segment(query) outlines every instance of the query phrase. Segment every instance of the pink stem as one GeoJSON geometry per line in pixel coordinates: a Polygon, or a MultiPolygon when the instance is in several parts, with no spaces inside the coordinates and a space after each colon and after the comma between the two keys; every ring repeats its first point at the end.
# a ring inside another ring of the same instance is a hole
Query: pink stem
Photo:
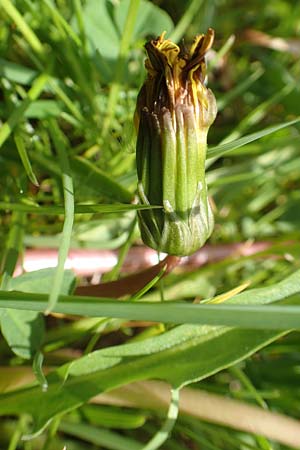
{"type": "MultiPolygon", "coordinates": [[[[180,264],[188,268],[195,268],[213,262],[219,261],[231,256],[247,256],[268,249],[273,243],[263,241],[254,243],[243,243],[212,245],[208,244],[191,256],[187,257],[181,258],[180,264]]],[[[113,250],[100,250],[81,249],[70,251],[64,268],[73,270],[76,275],[88,277],[97,274],[103,274],[110,271],[114,267],[117,262],[118,256],[118,252],[113,250]]],[[[27,249],[23,259],[23,264],[19,263],[13,276],[20,275],[23,271],[28,272],[51,267],[56,267],[58,251],[54,249],[27,249]]],[[[140,246],[131,248],[123,265],[122,272],[127,273],[132,273],[152,266],[157,263],[157,252],[146,247],[140,246]]]]}

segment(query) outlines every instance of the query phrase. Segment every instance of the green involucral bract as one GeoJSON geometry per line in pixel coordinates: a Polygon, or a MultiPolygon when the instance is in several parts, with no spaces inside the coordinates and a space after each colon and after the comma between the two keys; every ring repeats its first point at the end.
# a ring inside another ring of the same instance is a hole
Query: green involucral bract
{"type": "Polygon", "coordinates": [[[205,164],[208,129],[216,117],[217,110],[214,95],[204,84],[206,68],[205,55],[212,45],[214,36],[213,30],[209,29],[206,35],[197,36],[188,52],[183,52],[176,44],[164,39],[164,33],[155,40],[149,42],[145,45],[148,55],[145,65],[148,73],[147,78],[138,95],[135,121],[138,132],[136,151],[138,182],[138,193],[141,203],[149,205],[162,205],[161,209],[138,211],[140,229],[144,243],[159,251],[174,255],[183,256],[191,254],[205,244],[213,229],[213,217],[208,198],[205,177],[205,164]]]}

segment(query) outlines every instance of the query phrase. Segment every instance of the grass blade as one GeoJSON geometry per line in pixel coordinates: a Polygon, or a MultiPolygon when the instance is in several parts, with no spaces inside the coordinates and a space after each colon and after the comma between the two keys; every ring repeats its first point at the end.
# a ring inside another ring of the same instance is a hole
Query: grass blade
{"type": "Polygon", "coordinates": [[[32,101],[36,100],[39,96],[43,90],[45,86],[49,80],[49,75],[45,73],[36,78],[32,86],[28,92],[27,96],[14,110],[8,118],[7,122],[3,124],[0,130],[0,149],[4,143],[10,135],[15,127],[23,118],[26,110],[32,101]]]}
{"type": "Polygon", "coordinates": [[[2,0],[1,5],[5,11],[11,18],[15,23],[23,35],[25,39],[36,53],[43,57],[44,57],[44,49],[42,43],[24,19],[20,13],[10,0],[2,0]]]}
{"type": "Polygon", "coordinates": [[[208,149],[207,157],[209,158],[222,156],[224,154],[246,145],[263,137],[271,134],[282,129],[298,123],[300,122],[300,118],[293,119],[294,120],[277,125],[266,128],[262,130],[245,136],[241,138],[227,143],[212,147],[208,149]]]}
{"type": "Polygon", "coordinates": [[[193,20],[195,16],[198,12],[202,6],[203,2],[203,0],[191,0],[189,4],[181,18],[178,22],[175,28],[171,34],[169,38],[171,41],[178,42],[181,40],[184,35],[190,24],[193,20]]]}
{"type": "Polygon", "coordinates": [[[61,244],[59,248],[58,263],[54,277],[53,284],[49,297],[47,308],[44,314],[49,314],[55,306],[62,286],[64,273],[64,267],[70,246],[74,217],[74,197],[73,182],[71,174],[67,152],[61,132],[55,120],[50,120],[49,125],[50,133],[57,151],[62,171],[62,180],[64,193],[65,211],[65,217],[61,239],[61,244]]]}
{"type": "Polygon", "coordinates": [[[260,67],[258,67],[253,73],[245,78],[245,79],[230,90],[219,99],[217,100],[217,104],[218,110],[219,112],[225,108],[233,100],[249,89],[250,86],[256,81],[264,74],[264,70],[260,67]]]}
{"type": "MultiPolygon", "coordinates": [[[[176,302],[152,303],[142,302],[138,304],[129,302],[119,302],[110,299],[76,296],[59,296],[59,302],[51,310],[58,313],[96,317],[103,317],[126,318],[132,320],[145,320],[149,321],[181,324],[186,323],[208,325],[221,325],[229,327],[236,327],[249,329],[272,330],[300,329],[300,306],[287,305],[283,306],[241,305],[208,305],[210,304],[200,305],[176,302]]],[[[10,308],[34,311],[44,311],[48,304],[46,294],[25,293],[16,291],[10,292],[0,292],[1,308],[10,308]]],[[[300,303],[299,295],[295,300],[300,303]]]]}
{"type": "Polygon", "coordinates": [[[35,186],[39,186],[39,183],[34,173],[27,153],[24,142],[23,138],[19,135],[15,134],[14,138],[17,149],[18,149],[19,155],[23,164],[25,170],[29,179],[35,186]]]}
{"type": "Polygon", "coordinates": [[[124,69],[126,64],[131,40],[134,30],[134,28],[140,3],[140,0],[130,0],[130,2],[126,20],[120,44],[118,59],[116,66],[115,73],[115,79],[111,84],[108,99],[107,109],[107,113],[103,123],[102,133],[102,137],[106,136],[115,113],[115,109],[118,98],[119,91],[121,82],[122,82],[124,73],[124,69]]]}
{"type": "Polygon", "coordinates": [[[11,218],[11,226],[7,241],[1,266],[1,278],[0,289],[7,289],[10,279],[13,275],[17,262],[22,246],[23,240],[24,230],[26,222],[26,215],[22,212],[14,211],[11,218]]]}
{"type": "MultiPolygon", "coordinates": [[[[112,213],[119,213],[138,210],[150,209],[154,209],[161,208],[161,206],[128,204],[117,204],[75,204],[74,214],[80,214],[103,213],[107,214],[112,213]]],[[[0,210],[9,210],[14,211],[31,213],[38,214],[53,215],[57,215],[64,214],[64,207],[59,205],[51,206],[46,206],[35,204],[0,202],[0,210]]]]}
{"type": "Polygon", "coordinates": [[[59,430],[63,432],[72,436],[75,436],[82,440],[93,444],[99,446],[103,448],[114,450],[141,450],[140,444],[135,440],[105,429],[100,429],[90,425],[82,423],[75,423],[64,421],[59,425],[59,430]]]}

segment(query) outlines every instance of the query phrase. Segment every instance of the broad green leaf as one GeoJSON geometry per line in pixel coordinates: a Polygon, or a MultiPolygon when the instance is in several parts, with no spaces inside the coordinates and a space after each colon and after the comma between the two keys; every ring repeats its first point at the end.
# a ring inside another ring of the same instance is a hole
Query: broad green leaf
{"type": "MultiPolygon", "coordinates": [[[[104,0],[100,2],[97,0],[89,0],[83,8],[83,19],[86,35],[90,43],[90,50],[93,52],[98,49],[102,57],[112,60],[116,60],[118,56],[120,41],[125,22],[130,0],[123,0],[114,4],[110,1],[104,0]]],[[[162,10],[148,1],[142,0],[139,9],[133,37],[133,40],[141,39],[149,34],[158,35],[164,30],[169,32],[173,29],[173,24],[171,19],[166,12],[162,10]]]]}
{"type": "Polygon", "coordinates": [[[0,396],[0,414],[17,414],[24,412],[31,414],[35,420],[34,431],[41,429],[48,421],[53,416],[79,406],[93,396],[99,393],[128,383],[132,381],[155,378],[166,380],[177,386],[185,385],[193,381],[202,379],[249,356],[256,351],[279,337],[282,333],[271,331],[243,330],[215,327],[203,327],[188,325],[184,325],[167,333],[160,339],[161,347],[150,339],[139,343],[139,348],[125,346],[124,353],[122,348],[111,348],[111,354],[118,352],[120,356],[109,356],[107,351],[102,355],[100,351],[86,358],[75,361],[70,373],[66,376],[61,370],[48,377],[49,386],[47,393],[42,393],[40,387],[30,388],[0,396]],[[151,350],[151,345],[156,352],[148,354],[151,350]],[[87,365],[90,359],[91,363],[87,365]],[[96,366],[97,370],[93,371],[96,366]]]}
{"type": "MultiPolygon", "coordinates": [[[[0,396],[0,414],[16,414],[22,412],[30,413],[34,419],[34,430],[38,431],[54,416],[80,405],[96,394],[133,381],[154,378],[163,379],[178,387],[209,376],[247,357],[284,334],[283,332],[268,330],[255,330],[232,328],[223,326],[191,325],[186,324],[175,328],[161,335],[138,342],[96,351],[61,367],[48,376],[49,389],[43,394],[38,386],[0,396]]],[[[279,283],[269,287],[246,291],[227,301],[231,308],[240,304],[239,316],[246,316],[242,310],[247,308],[247,304],[256,304],[256,316],[259,317],[262,307],[265,314],[269,308],[261,305],[285,299],[300,291],[300,279],[298,271],[279,283]]],[[[134,304],[135,311],[153,305],[134,304]]],[[[214,310],[217,315],[223,305],[215,305],[214,310]]],[[[114,306],[116,312],[122,306],[123,301],[114,306]]],[[[201,309],[201,305],[185,305],[194,307],[194,313],[197,307],[201,309]]],[[[159,310],[162,305],[154,304],[154,308],[159,310]]],[[[280,306],[282,312],[290,306],[280,306]]],[[[64,308],[68,303],[61,303],[60,305],[64,308]]],[[[46,304],[37,302],[38,306],[46,304]]],[[[205,312],[206,304],[201,310],[205,312]]],[[[184,319],[184,311],[180,314],[184,319]]],[[[268,323],[267,315],[264,322],[268,323]]],[[[29,305],[35,305],[32,300],[29,305]]],[[[24,308],[26,302],[21,302],[24,308]]]]}
{"type": "MultiPolygon", "coordinates": [[[[174,26],[170,16],[163,10],[149,1],[142,0],[138,12],[133,36],[133,40],[144,38],[149,35],[155,37],[159,35],[165,30],[169,35],[174,26]]],[[[114,14],[117,27],[121,34],[125,25],[126,16],[129,6],[130,0],[122,0],[117,8],[115,8],[115,14],[114,14]]]]}
{"type": "Polygon", "coordinates": [[[37,76],[38,72],[34,70],[19,64],[0,58],[0,75],[5,78],[11,81],[15,82],[19,84],[26,84],[30,85],[37,76]]]}
{"type": "MultiPolygon", "coordinates": [[[[107,0],[97,1],[99,0],[89,0],[83,7],[83,21],[85,33],[89,44],[89,51],[91,56],[95,58],[95,63],[99,68],[104,80],[108,81],[114,77],[114,65],[117,60],[119,52],[121,38],[124,28],[130,0],[124,0],[114,3],[107,0]]],[[[133,42],[139,41],[150,34],[154,36],[160,35],[163,30],[170,32],[173,28],[173,23],[169,15],[151,2],[145,0],[141,0],[137,14],[137,18],[132,38],[133,42]]],[[[75,29],[78,27],[75,18],[71,20],[75,29]]]]}
{"type": "MultiPolygon", "coordinates": [[[[42,316],[39,312],[29,311],[24,311],[13,309],[3,309],[0,316],[2,333],[8,344],[13,352],[24,359],[31,359],[39,349],[44,337],[44,320],[42,316]]],[[[10,280],[9,285],[10,289],[18,289],[24,292],[29,292],[33,291],[43,293],[49,292],[52,284],[53,276],[53,269],[46,269],[25,274],[10,280]]],[[[74,281],[74,274],[70,271],[65,271],[62,292],[69,293],[73,287],[74,281]]]]}
{"type": "Polygon", "coordinates": [[[25,113],[25,117],[28,118],[45,119],[51,117],[58,117],[65,109],[62,104],[63,103],[58,101],[52,100],[38,100],[31,103],[25,113]]]}
{"type": "Polygon", "coordinates": [[[1,315],[1,329],[3,336],[14,353],[24,359],[31,359],[37,351],[42,343],[45,329],[43,317],[40,313],[28,311],[23,311],[12,309],[5,309],[1,315]]]}
{"type": "MultiPolygon", "coordinates": [[[[10,280],[10,290],[20,290],[25,292],[48,293],[51,288],[51,285],[53,280],[54,268],[48,268],[26,273],[10,280]]],[[[72,291],[75,281],[75,277],[72,271],[68,270],[64,270],[64,276],[61,291],[62,294],[67,294],[72,291]]]]}

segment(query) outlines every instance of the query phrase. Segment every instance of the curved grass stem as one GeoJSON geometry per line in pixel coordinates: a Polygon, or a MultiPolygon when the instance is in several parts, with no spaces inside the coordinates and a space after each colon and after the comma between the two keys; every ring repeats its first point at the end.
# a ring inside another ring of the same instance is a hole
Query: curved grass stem
{"type": "Polygon", "coordinates": [[[171,400],[167,415],[166,421],[164,423],[162,427],[154,436],[141,450],[157,450],[168,438],[176,422],[178,416],[179,406],[179,389],[171,389],[171,400]]]}

